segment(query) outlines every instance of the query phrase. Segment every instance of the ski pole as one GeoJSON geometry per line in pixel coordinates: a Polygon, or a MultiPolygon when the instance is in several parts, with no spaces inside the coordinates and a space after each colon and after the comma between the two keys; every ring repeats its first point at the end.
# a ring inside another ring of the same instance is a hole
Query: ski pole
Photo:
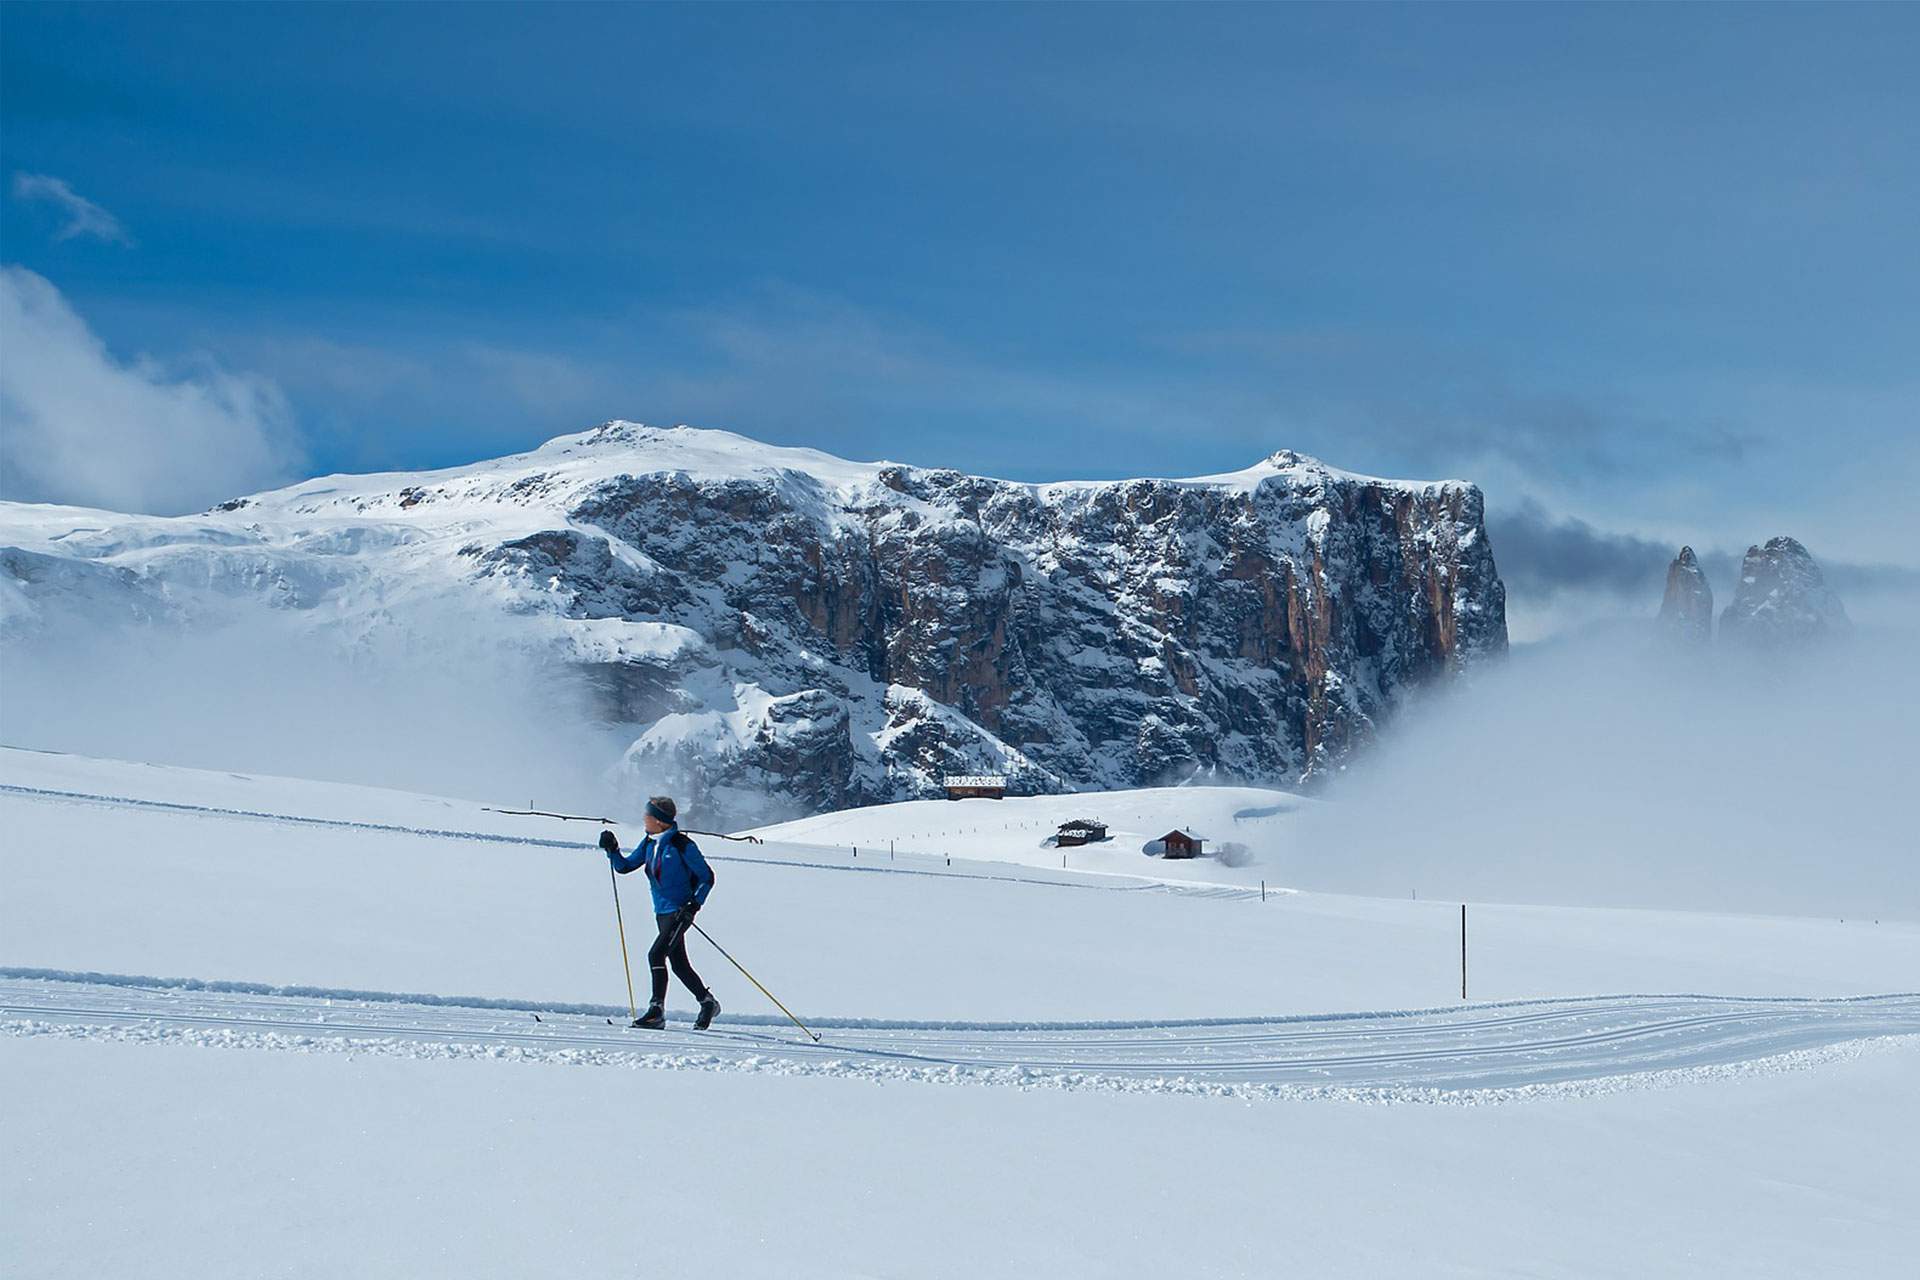
{"type": "MultiPolygon", "coordinates": [[[[517,810],[483,806],[485,811],[514,816],[536,816],[552,818],[564,821],[583,821],[599,823],[604,826],[616,825],[616,820],[603,817],[598,818],[586,815],[575,815],[529,808],[517,810]]],[[[749,835],[736,835],[683,828],[687,834],[704,836],[754,844],[765,843],[760,837],[749,835]]]]}
{"type": "Polygon", "coordinates": [[[798,1027],[816,1043],[822,1038],[810,1030],[779,1000],[700,926],[694,921],[691,926],[697,931],[757,988],[770,1000],[798,1027]]]}
{"type": "Polygon", "coordinates": [[[759,837],[751,835],[733,835],[724,833],[701,831],[689,828],[683,828],[688,834],[708,836],[733,841],[754,844],[764,844],[763,840],[759,837]]]}
{"type": "Polygon", "coordinates": [[[512,816],[537,816],[555,818],[564,821],[587,821],[609,826],[616,821],[609,818],[566,814],[529,808],[520,810],[498,808],[489,806],[482,806],[483,810],[512,816]]]}
{"type": "Polygon", "coordinates": [[[629,996],[630,1014],[636,1026],[639,1020],[635,1003],[627,946],[624,935],[624,927],[618,891],[618,877],[610,864],[609,871],[612,883],[620,945],[629,996]]]}

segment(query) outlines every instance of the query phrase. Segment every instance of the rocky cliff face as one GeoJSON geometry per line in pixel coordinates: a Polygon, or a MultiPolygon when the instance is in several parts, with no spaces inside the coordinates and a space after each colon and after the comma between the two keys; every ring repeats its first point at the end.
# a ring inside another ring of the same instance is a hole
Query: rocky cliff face
{"type": "MultiPolygon", "coordinates": [[[[642,592],[653,616],[701,633],[709,649],[679,656],[638,682],[660,691],[723,683],[755,687],[751,733],[712,737],[720,751],[691,750],[678,721],[657,724],[635,745],[634,767],[690,770],[737,809],[759,790],[782,792],[815,809],[932,793],[944,772],[1005,771],[1021,789],[1134,786],[1204,774],[1292,782],[1339,765],[1408,689],[1504,649],[1504,596],[1483,531],[1481,496],[1471,485],[1402,485],[1341,474],[1297,455],[1279,453],[1248,473],[1211,480],[1027,486],[945,471],[881,465],[849,485],[794,471],[700,479],[682,472],[634,471],[583,491],[568,514],[657,565],[642,592]]],[[[613,558],[603,550],[550,555],[517,544],[494,553],[499,569],[558,583],[586,613],[634,604],[606,600],[613,558]]],[[[588,447],[625,446],[641,456],[660,434],[620,425],[588,437],[588,447]]]]}
{"type": "Polygon", "coordinates": [[[322,479],[179,521],[143,521],[139,536],[93,531],[34,547],[68,556],[139,546],[136,573],[167,563],[316,616],[394,617],[395,599],[446,601],[475,618],[498,617],[519,644],[540,644],[590,678],[605,718],[631,728],[635,785],[677,786],[716,820],[737,820],[932,794],[946,772],[1007,772],[1017,790],[1137,786],[1200,775],[1268,782],[1306,781],[1340,766],[1412,688],[1452,676],[1505,650],[1504,592],[1486,539],[1481,492],[1469,483],[1394,483],[1340,472],[1287,451],[1225,477],[1032,485],[759,445],[724,433],[614,423],[518,457],[437,474],[322,479]]]}
{"type": "Polygon", "coordinates": [[[1713,597],[1711,588],[1692,548],[1684,545],[1668,570],[1665,592],[1658,617],[1658,622],[1663,634],[1683,643],[1705,645],[1711,641],[1713,624],[1713,597]]]}
{"type": "Polygon", "coordinates": [[[1720,635],[1727,644],[1759,653],[1781,654],[1802,651],[1848,632],[1851,624],[1837,595],[1826,585],[1823,574],[1807,549],[1794,538],[1781,536],[1747,550],[1734,596],[1720,619],[1720,635]]]}

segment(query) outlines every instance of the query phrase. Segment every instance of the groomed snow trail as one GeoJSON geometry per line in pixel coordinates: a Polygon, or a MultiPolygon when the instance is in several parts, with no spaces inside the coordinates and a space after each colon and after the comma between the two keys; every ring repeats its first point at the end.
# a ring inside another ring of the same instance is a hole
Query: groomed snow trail
{"type": "Polygon", "coordinates": [[[660,1033],[627,1029],[624,1010],[360,992],[322,993],[260,986],[12,969],[0,974],[0,1030],[22,1035],[53,1034],[208,1043],[238,1047],[385,1053],[429,1057],[513,1057],[607,1066],[648,1066],[1266,1096],[1347,1096],[1367,1100],[1476,1101],[1567,1093],[1588,1093],[1799,1065],[1837,1055],[1864,1040],[1920,1034],[1920,993],[1830,1000],[1725,998],[1686,995],[1597,997],[1419,1011],[1173,1023],[1012,1025],[876,1024],[822,1019],[819,1045],[758,1015],[701,1033],[679,1023],[660,1033]]]}

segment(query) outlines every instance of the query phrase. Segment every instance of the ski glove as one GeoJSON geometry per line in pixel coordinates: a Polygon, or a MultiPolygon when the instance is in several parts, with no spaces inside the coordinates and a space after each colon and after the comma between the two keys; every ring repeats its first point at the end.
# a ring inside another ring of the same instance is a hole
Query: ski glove
{"type": "Polygon", "coordinates": [[[679,928],[683,931],[691,927],[694,919],[700,909],[700,904],[690,902],[679,910],[678,914],[679,928]]]}
{"type": "Polygon", "coordinates": [[[610,855],[617,856],[620,852],[618,839],[611,830],[603,830],[599,838],[599,846],[610,855]]]}

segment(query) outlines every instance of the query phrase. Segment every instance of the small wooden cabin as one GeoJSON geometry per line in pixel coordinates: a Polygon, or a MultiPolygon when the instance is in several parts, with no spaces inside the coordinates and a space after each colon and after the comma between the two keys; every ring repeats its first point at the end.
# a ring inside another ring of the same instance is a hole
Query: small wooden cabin
{"type": "Polygon", "coordinates": [[[1004,799],[1006,792],[1006,777],[998,775],[949,775],[942,780],[949,800],[973,798],[1004,799]]]}
{"type": "Polygon", "coordinates": [[[1159,842],[1162,846],[1165,858],[1194,858],[1203,855],[1205,839],[1185,829],[1176,829],[1163,836],[1159,842]]]}
{"type": "Polygon", "coordinates": [[[1074,847],[1107,840],[1108,836],[1107,826],[1100,821],[1088,819],[1076,819],[1063,824],[1057,830],[1056,847],[1074,847]]]}

